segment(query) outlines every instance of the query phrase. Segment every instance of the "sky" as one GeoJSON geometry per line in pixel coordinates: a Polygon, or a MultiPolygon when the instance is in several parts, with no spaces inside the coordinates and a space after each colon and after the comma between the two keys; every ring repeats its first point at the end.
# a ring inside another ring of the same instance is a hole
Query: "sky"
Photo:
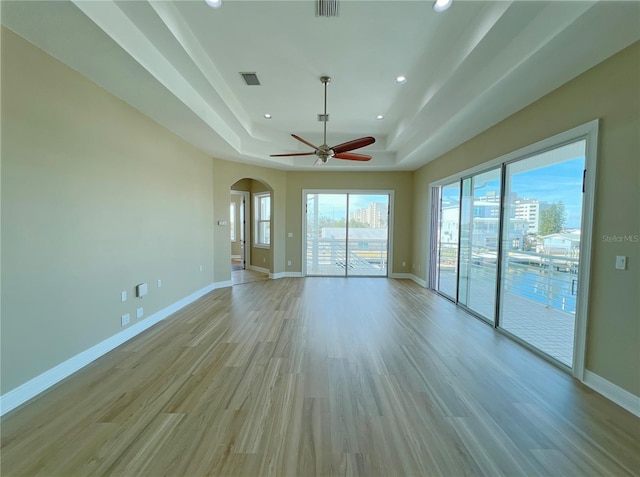
{"type": "MultiPolygon", "coordinates": [[[[579,228],[581,221],[582,197],[582,185],[584,165],[584,156],[537,168],[516,173],[511,176],[511,192],[517,193],[517,198],[534,198],[551,204],[560,201],[564,203],[567,214],[565,225],[568,229],[579,228]]],[[[476,189],[475,193],[476,197],[484,197],[488,191],[494,191],[499,195],[500,179],[493,178],[499,174],[498,169],[489,173],[477,176],[475,182],[476,189]]],[[[459,197],[458,188],[443,188],[443,198],[457,201],[459,197]]],[[[524,159],[523,163],[530,160],[524,159]]]]}
{"type": "MultiPolygon", "coordinates": [[[[346,194],[320,194],[319,215],[328,217],[337,220],[342,219],[346,219],[346,194]]],[[[360,208],[367,208],[371,202],[388,203],[388,195],[354,194],[349,194],[349,199],[350,213],[360,208]]],[[[312,200],[309,198],[308,202],[311,208],[312,200]]]]}

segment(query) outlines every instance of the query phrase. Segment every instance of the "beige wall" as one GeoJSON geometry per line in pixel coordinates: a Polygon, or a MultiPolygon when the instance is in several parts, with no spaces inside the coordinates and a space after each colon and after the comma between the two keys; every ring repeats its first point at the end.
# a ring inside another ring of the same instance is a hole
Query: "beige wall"
{"type": "Polygon", "coordinates": [[[482,163],[600,117],[598,168],[596,186],[595,223],[590,291],[590,308],[588,318],[587,369],[636,395],[640,395],[640,317],[640,244],[629,242],[614,243],[603,240],[603,236],[619,236],[640,234],[640,43],[636,43],[500,123],[415,172],[414,187],[416,206],[414,214],[413,255],[415,262],[422,265],[417,275],[426,280],[424,267],[428,242],[426,236],[428,212],[426,206],[429,183],[482,163]],[[629,256],[628,271],[614,270],[615,255],[629,256]]]}
{"type": "MultiPolygon", "coordinates": [[[[253,179],[242,183],[241,187],[249,186],[253,192],[260,190],[270,190],[272,194],[272,247],[267,250],[262,249],[255,258],[254,254],[256,249],[252,247],[251,256],[252,262],[258,261],[257,266],[268,269],[273,274],[284,273],[285,239],[284,226],[285,222],[286,192],[286,175],[285,171],[271,169],[216,159],[214,159],[214,175],[213,179],[214,197],[214,211],[215,221],[222,220],[228,215],[228,197],[230,189],[237,182],[242,179],[253,179]],[[220,204],[226,202],[226,208],[220,204]]],[[[216,226],[214,231],[215,255],[215,270],[214,275],[216,283],[231,280],[230,260],[231,250],[228,227],[216,226]]]]}
{"type": "Polygon", "coordinates": [[[292,260],[292,266],[286,268],[292,272],[300,272],[302,268],[301,258],[302,254],[302,191],[306,189],[369,190],[395,190],[393,249],[393,262],[389,268],[391,273],[409,273],[411,257],[411,236],[410,231],[412,227],[413,197],[412,172],[325,172],[318,170],[311,172],[287,172],[287,195],[286,220],[287,232],[294,232],[293,238],[287,237],[287,260],[292,260]],[[408,265],[402,266],[403,261],[408,265]]]}
{"type": "MultiPolygon", "coordinates": [[[[128,312],[134,325],[136,308],[143,306],[145,317],[213,283],[213,161],[143,115],[9,31],[2,28],[2,236],[1,369],[3,394],[45,371],[121,331],[120,316],[128,312]],[[133,298],[135,284],[147,281],[150,293],[142,299],[133,298]],[[128,301],[121,303],[122,290],[128,291],[128,301]],[[162,288],[156,288],[156,279],[162,279],[162,288]]],[[[228,187],[224,204],[228,215],[228,187]]]]}

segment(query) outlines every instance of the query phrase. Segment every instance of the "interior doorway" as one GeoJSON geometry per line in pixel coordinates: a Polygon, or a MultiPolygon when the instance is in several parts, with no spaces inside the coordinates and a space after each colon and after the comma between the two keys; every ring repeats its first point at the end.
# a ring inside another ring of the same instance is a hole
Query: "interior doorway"
{"type": "Polygon", "coordinates": [[[230,263],[232,284],[234,285],[269,279],[272,268],[271,257],[271,200],[272,191],[268,184],[256,179],[248,178],[243,178],[234,183],[230,188],[229,217],[229,229],[231,245],[230,263]]]}
{"type": "Polygon", "coordinates": [[[243,191],[231,190],[230,205],[230,218],[229,222],[230,228],[231,252],[232,271],[246,270],[248,258],[249,250],[246,243],[247,231],[250,221],[249,217],[247,217],[247,204],[249,204],[249,192],[243,191]]]}

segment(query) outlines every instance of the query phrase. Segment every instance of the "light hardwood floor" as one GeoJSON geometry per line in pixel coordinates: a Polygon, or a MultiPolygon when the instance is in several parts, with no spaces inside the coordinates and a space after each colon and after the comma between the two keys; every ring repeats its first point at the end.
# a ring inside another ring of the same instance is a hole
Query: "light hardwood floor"
{"type": "Polygon", "coordinates": [[[368,278],[289,278],[244,284],[211,293],[92,364],[31,403],[6,415],[2,422],[2,475],[82,476],[86,475],[253,476],[458,476],[475,475],[498,476],[636,476],[640,468],[639,420],[447,301],[409,281],[368,278]]]}

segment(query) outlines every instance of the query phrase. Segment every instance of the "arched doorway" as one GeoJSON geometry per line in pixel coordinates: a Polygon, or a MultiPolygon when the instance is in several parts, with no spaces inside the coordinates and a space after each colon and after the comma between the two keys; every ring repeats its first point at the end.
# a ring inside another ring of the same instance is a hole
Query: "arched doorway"
{"type": "Polygon", "coordinates": [[[272,211],[272,189],[264,182],[251,178],[242,178],[230,186],[230,209],[231,271],[232,285],[269,279],[272,267],[271,233],[272,211]]]}

